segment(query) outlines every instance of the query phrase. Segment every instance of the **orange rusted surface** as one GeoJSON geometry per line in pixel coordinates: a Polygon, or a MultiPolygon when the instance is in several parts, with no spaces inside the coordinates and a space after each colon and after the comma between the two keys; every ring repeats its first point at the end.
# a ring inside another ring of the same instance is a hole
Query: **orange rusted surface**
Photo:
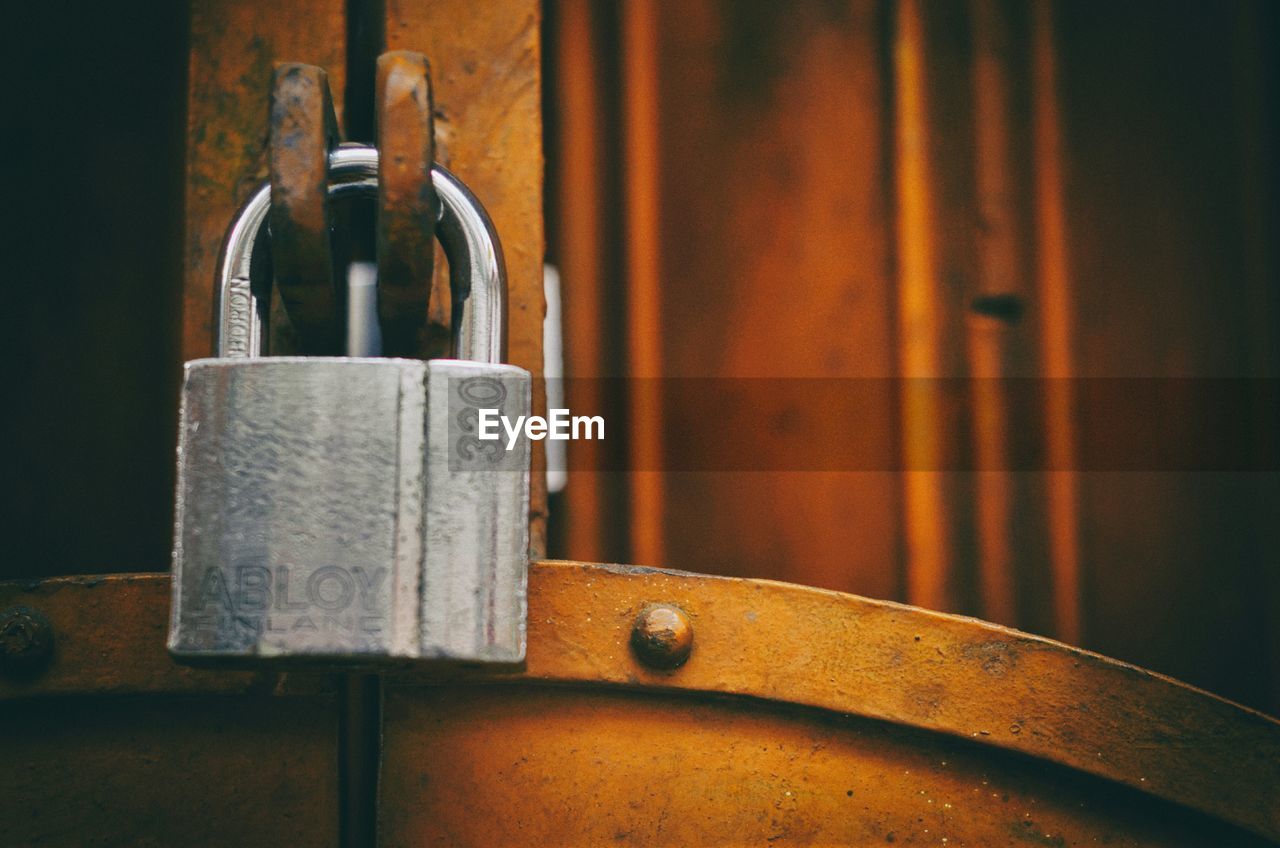
{"type": "Polygon", "coordinates": [[[271,89],[268,154],[272,206],[270,218],[272,271],[285,309],[307,352],[334,354],[342,353],[340,303],[334,283],[334,264],[330,241],[331,219],[328,198],[328,153],[341,140],[326,72],[320,67],[296,63],[282,63],[274,69],[271,89]]]}
{"type": "Polygon", "coordinates": [[[338,836],[338,705],[331,676],[193,670],[173,664],[164,648],[169,592],[166,574],[58,578],[0,585],[0,611],[19,604],[42,612],[50,621],[54,645],[50,664],[20,676],[0,674],[0,844],[5,846],[158,845],[334,845],[338,836]]]}
{"type": "MultiPolygon", "coordinates": [[[[1059,90],[1058,51],[1054,29],[1055,0],[1035,0],[1031,13],[1032,145],[1035,203],[1034,221],[1039,287],[1040,358],[1044,377],[1061,381],[1064,390],[1047,393],[1044,426],[1051,467],[1059,470],[1047,474],[1044,499],[1047,556],[1049,561],[1054,634],[1063,640],[1079,645],[1085,633],[1085,610],[1083,606],[1079,475],[1074,471],[1078,447],[1070,382],[1062,379],[1077,375],[1076,300],[1070,239],[1066,226],[1066,152],[1064,148],[1062,105],[1059,90]]],[[[1103,567],[1122,566],[1119,561],[1103,567]]]]}
{"type": "Polygon", "coordinates": [[[622,85],[626,94],[622,97],[622,158],[623,190],[627,206],[624,223],[626,346],[627,374],[635,379],[627,382],[631,424],[627,444],[631,460],[629,499],[630,560],[657,564],[665,560],[666,508],[663,475],[656,470],[662,467],[664,410],[657,380],[664,372],[663,280],[661,271],[660,208],[660,108],[658,32],[658,4],[653,0],[634,0],[619,6],[622,85]]]}
{"type": "Polygon", "coordinates": [[[901,394],[901,435],[906,598],[911,603],[946,611],[970,610],[963,571],[968,551],[965,540],[969,506],[962,475],[941,472],[962,449],[954,437],[961,430],[963,410],[940,402],[933,392],[911,390],[921,379],[955,377],[965,374],[963,351],[963,299],[974,275],[966,228],[952,225],[955,220],[969,220],[973,214],[967,191],[972,124],[963,106],[965,67],[958,42],[948,35],[962,18],[960,5],[903,0],[897,8],[893,47],[897,120],[893,127],[897,155],[894,174],[897,205],[898,291],[897,316],[900,371],[907,381],[901,394]]]}
{"type": "Polygon", "coordinates": [[[1012,846],[1264,846],[1266,840],[1148,797],[1056,767],[930,734],[860,719],[753,702],[691,699],[674,694],[552,688],[491,686],[388,688],[385,709],[388,735],[380,788],[383,845],[516,846],[650,845],[655,846],[969,846],[973,848],[1012,846]]]}
{"type": "Polygon", "coordinates": [[[1280,838],[1280,722],[1159,675],[1045,639],[971,619],[788,584],[568,563],[543,563],[531,571],[529,652],[525,679],[562,682],[588,681],[750,696],[869,717],[930,730],[1068,766],[1249,827],[1280,838]],[[697,644],[687,663],[675,672],[652,672],[631,658],[627,645],[635,615],[648,604],[672,604],[690,616],[697,644]]]}
{"type": "Polygon", "coordinates": [[[973,451],[977,467],[987,470],[975,476],[973,529],[978,588],[976,610],[984,619],[1015,627],[1018,622],[1018,589],[1038,570],[1039,547],[1027,543],[1030,536],[1041,528],[1032,521],[1037,492],[1033,475],[1009,471],[1015,433],[1036,423],[1010,394],[1006,378],[1034,375],[1032,322],[1022,322],[1032,271],[1024,223],[1031,215],[1026,201],[1026,130],[1015,113],[1019,47],[1008,7],[994,0],[973,0],[969,6],[973,32],[972,80],[974,151],[974,205],[984,226],[975,229],[976,272],[971,288],[965,334],[969,373],[974,377],[971,419],[973,451]]]}
{"type": "Polygon", "coordinates": [[[333,690],[326,676],[238,671],[208,671],[174,664],[165,650],[170,588],[168,574],[136,574],[55,578],[46,580],[0,583],[0,611],[19,604],[43,612],[52,625],[54,644],[52,661],[37,674],[15,677],[0,674],[0,701],[36,696],[80,695],[125,695],[146,693],[317,694],[333,690]]]}
{"type": "Polygon", "coordinates": [[[266,4],[250,0],[221,0],[192,4],[189,30],[190,50],[187,108],[186,188],[182,350],[184,360],[208,356],[212,348],[212,314],[214,269],[225,231],[239,205],[268,174],[266,146],[268,135],[268,105],[274,63],[303,62],[326,69],[332,91],[342,93],[345,85],[345,4],[339,0],[326,0],[305,4],[266,4]]]}
{"type": "MultiPolygon", "coordinates": [[[[573,378],[647,373],[661,377],[890,377],[896,373],[891,202],[886,198],[890,104],[883,38],[895,13],[892,5],[860,0],[839,5],[722,3],[552,4],[548,22],[560,132],[550,149],[548,173],[560,197],[554,247],[563,272],[566,372],[573,378]],[[647,45],[655,57],[626,55],[647,45]],[[636,177],[637,170],[654,175],[654,186],[636,177]]],[[[574,443],[562,513],[567,537],[559,551],[571,558],[659,563],[680,561],[699,571],[790,580],[879,597],[901,596],[899,476],[882,472],[611,474],[588,469],[621,464],[604,444],[574,443]],[[662,525],[632,527],[660,514],[662,525]]],[[[666,409],[664,422],[634,421],[644,431],[625,465],[661,470],[689,434],[719,431],[721,422],[680,420],[680,409],[666,409]]],[[[848,424],[852,438],[892,457],[899,449],[895,407],[887,392],[885,401],[848,424]]],[[[777,402],[759,410],[759,422],[786,421],[785,439],[805,431],[830,413],[821,405],[777,402]]],[[[648,402],[647,386],[630,386],[630,409],[648,402]]],[[[583,381],[570,380],[570,407],[583,381]]]]}
{"type": "MultiPolygon", "coordinates": [[[[890,724],[922,731],[923,750],[960,750],[1003,764],[1011,751],[1136,791],[1280,839],[1280,722],[1175,681],[1068,646],[975,620],[794,585],[616,566],[544,561],[530,569],[528,663],[523,673],[484,677],[516,686],[491,690],[493,704],[468,710],[455,732],[466,737],[468,721],[495,740],[518,736],[516,744],[541,745],[531,717],[544,717],[548,740],[571,730],[550,717],[574,706],[572,697],[555,709],[520,709],[540,696],[523,684],[555,683],[586,688],[581,704],[619,697],[640,699],[616,715],[635,715],[635,733],[621,729],[623,718],[594,730],[583,724],[606,763],[620,746],[634,752],[622,765],[652,766],[652,746],[637,742],[658,723],[667,740],[660,771],[694,757],[703,772],[718,763],[725,793],[746,779],[736,766],[732,733],[717,747],[714,725],[688,724],[711,694],[725,716],[750,713],[765,701],[775,710],[817,708],[810,721],[816,729],[844,714],[874,721],[849,732],[855,737],[890,724]],[[671,606],[686,615],[696,641],[686,663],[673,670],[650,669],[635,655],[630,643],[638,614],[655,606],[671,606]],[[487,709],[518,723],[507,734],[473,718],[487,709]],[[679,704],[670,709],[652,698],[660,691],[679,704]],[[599,688],[628,690],[627,696],[605,696],[599,688]]],[[[321,678],[178,669],[162,650],[168,579],[155,575],[101,580],[94,588],[79,580],[0,584],[0,607],[18,603],[42,610],[53,622],[57,647],[53,664],[35,681],[0,683],[0,698],[85,692],[282,691],[317,686],[321,678]]],[[[445,696],[432,687],[452,678],[461,685],[475,672],[394,675],[384,725],[383,815],[397,817],[408,833],[421,833],[412,808],[433,802],[420,783],[426,746],[445,719],[429,705],[445,696]]],[[[488,755],[478,748],[449,767],[502,780],[503,747],[488,755]]],[[[922,746],[876,742],[878,756],[918,757],[922,746]]],[[[572,775],[572,760],[560,760],[543,776],[553,784],[572,775]]],[[[526,809],[560,809],[553,795],[526,809]]],[[[637,777],[631,790],[642,795],[653,788],[637,777]]],[[[827,786],[815,772],[810,787],[827,786]]]]}
{"type": "Polygon", "coordinates": [[[435,247],[434,232],[439,206],[432,184],[431,169],[435,157],[433,107],[429,62],[422,54],[407,50],[388,52],[378,58],[375,101],[379,157],[377,222],[378,306],[385,355],[416,355],[421,347],[417,334],[426,325],[435,247]]]}
{"type": "MultiPolygon", "coordinates": [[[[558,69],[553,80],[548,78],[547,111],[559,120],[558,143],[548,144],[548,191],[558,211],[549,215],[561,231],[550,245],[561,276],[564,366],[566,378],[599,377],[605,373],[610,324],[621,317],[609,308],[604,282],[606,256],[618,246],[609,237],[605,219],[606,191],[601,184],[605,158],[605,137],[603,61],[595,42],[600,6],[587,0],[570,0],[556,4],[554,21],[548,20],[545,30],[549,66],[558,69]]],[[[605,484],[601,474],[569,472],[573,483],[563,491],[563,506],[555,518],[564,527],[563,540],[556,554],[597,561],[611,558],[604,537],[618,530],[602,520],[607,511],[605,484]]],[[[575,446],[584,468],[604,467],[604,451],[598,442],[584,440],[575,446]]],[[[584,402],[566,383],[566,400],[571,408],[584,402]]]]}

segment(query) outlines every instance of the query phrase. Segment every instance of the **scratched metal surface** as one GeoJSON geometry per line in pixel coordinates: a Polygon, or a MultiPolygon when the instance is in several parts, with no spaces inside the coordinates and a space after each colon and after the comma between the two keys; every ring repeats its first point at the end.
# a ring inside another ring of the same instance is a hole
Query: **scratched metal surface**
{"type": "Polygon", "coordinates": [[[411,655],[415,634],[412,621],[396,617],[398,590],[416,585],[421,557],[397,544],[402,528],[420,525],[421,499],[402,497],[402,485],[421,487],[426,365],[422,361],[276,357],[252,360],[200,360],[187,364],[180,435],[176,520],[172,649],[181,655],[411,655]]]}
{"type": "Polygon", "coordinates": [[[511,421],[531,413],[532,379],[529,373],[514,366],[451,360],[428,361],[427,452],[423,540],[425,548],[421,582],[421,657],[445,660],[518,663],[525,658],[527,597],[526,591],[529,556],[530,440],[521,434],[508,451],[506,440],[482,441],[478,434],[479,408],[493,409],[511,421]]]}
{"type": "Polygon", "coordinates": [[[529,443],[522,437],[509,452],[502,443],[478,441],[474,429],[478,406],[492,407],[510,418],[530,413],[531,377],[514,366],[440,360],[265,357],[261,359],[200,360],[187,364],[179,448],[171,649],[182,658],[388,660],[428,659],[516,663],[524,656],[525,587],[528,545],[529,443]]]}

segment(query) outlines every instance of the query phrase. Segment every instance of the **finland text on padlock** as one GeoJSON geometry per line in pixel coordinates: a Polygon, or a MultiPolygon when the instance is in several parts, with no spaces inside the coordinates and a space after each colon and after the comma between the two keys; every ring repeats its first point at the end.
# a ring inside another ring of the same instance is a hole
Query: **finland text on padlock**
{"type": "MultiPolygon", "coordinates": [[[[531,375],[500,360],[504,357],[506,281],[501,249],[490,219],[468,189],[438,165],[431,174],[443,211],[436,231],[449,261],[453,296],[454,360],[260,356],[270,287],[262,241],[270,203],[269,185],[257,190],[230,227],[219,263],[216,357],[186,363],[179,439],[169,652],[181,660],[270,661],[293,658],[345,662],[428,660],[506,664],[524,661],[530,447],[525,439],[510,449],[474,438],[479,408],[496,409],[508,417],[530,414],[531,375]]],[[[330,153],[330,198],[376,193],[377,150],[345,146],[330,153]]]]}

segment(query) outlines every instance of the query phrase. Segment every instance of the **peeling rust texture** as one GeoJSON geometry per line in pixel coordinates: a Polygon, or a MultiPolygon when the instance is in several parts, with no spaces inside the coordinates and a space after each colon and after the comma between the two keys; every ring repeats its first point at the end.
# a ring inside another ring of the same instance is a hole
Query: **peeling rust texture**
{"type": "MultiPolygon", "coordinates": [[[[611,775],[661,762],[695,768],[733,811],[745,761],[725,755],[739,745],[744,759],[752,748],[725,729],[762,711],[808,708],[785,745],[858,745],[855,737],[886,733],[889,724],[912,729],[920,743],[875,745],[868,755],[915,770],[923,750],[967,751],[996,778],[1012,752],[1095,778],[1090,798],[1132,797],[1135,811],[1151,796],[1274,840],[1280,839],[1280,722],[1170,679],[1066,645],[972,619],[791,584],[545,561],[530,569],[528,656],[524,672],[492,675],[454,669],[392,676],[385,727],[384,812],[405,828],[392,844],[411,844],[427,825],[415,816],[449,794],[435,783],[424,789],[417,777],[423,763],[450,762],[450,770],[501,784],[497,770],[514,735],[545,753],[558,732],[577,726],[584,751],[596,746],[604,758],[629,745],[630,757],[609,761],[611,775]],[[686,614],[697,634],[697,650],[676,670],[650,670],[632,655],[629,643],[637,615],[654,605],[674,606],[686,614]],[[442,698],[468,700],[464,683],[478,678],[497,685],[443,731],[431,704],[442,698]],[[574,693],[541,710],[537,684],[569,685],[574,693]],[[462,738],[473,740],[445,761],[423,753],[437,736],[445,747],[462,738]],[[842,714],[873,720],[833,738],[827,726],[842,714]],[[563,726],[555,715],[614,715],[616,727],[587,720],[563,726]],[[660,750],[636,741],[662,728],[660,750]],[[698,711],[720,714],[719,724],[696,724],[698,711]],[[475,719],[478,713],[493,713],[493,723],[475,719]]],[[[25,683],[0,680],[0,701],[61,694],[171,692],[322,692],[324,677],[184,669],[173,664],[163,649],[170,583],[165,575],[111,576],[92,590],[84,579],[0,584],[0,606],[37,603],[60,633],[57,657],[39,680],[25,683]]],[[[775,776],[810,754],[769,743],[775,776]]],[[[1046,795],[1023,794],[1011,821],[1054,801],[1046,795]]],[[[821,788],[839,770],[825,767],[814,773],[797,772],[796,783],[821,788]]],[[[570,802],[547,796],[520,809],[559,809],[570,802]]],[[[1144,844],[1254,844],[1227,839],[1198,843],[1151,837],[1144,844]]],[[[563,759],[543,766],[552,777],[577,766],[563,759]]],[[[495,803],[505,790],[486,782],[476,789],[495,803]]],[[[1003,835],[973,844],[1008,844],[1003,835]]],[[[494,831],[490,844],[514,844],[494,831]]]]}
{"type": "Polygon", "coordinates": [[[427,320],[435,251],[434,230],[440,207],[432,184],[431,167],[435,157],[433,101],[428,58],[414,51],[402,50],[385,53],[378,58],[376,87],[377,143],[380,152],[377,221],[377,253],[379,273],[378,307],[386,356],[416,356],[420,348],[419,335],[427,320]]]}
{"type": "Polygon", "coordinates": [[[307,353],[341,353],[341,302],[334,284],[328,196],[328,152],[341,140],[326,71],[320,67],[298,63],[280,63],[275,67],[271,82],[268,152],[272,202],[270,218],[272,257],[275,279],[286,312],[307,353]]]}

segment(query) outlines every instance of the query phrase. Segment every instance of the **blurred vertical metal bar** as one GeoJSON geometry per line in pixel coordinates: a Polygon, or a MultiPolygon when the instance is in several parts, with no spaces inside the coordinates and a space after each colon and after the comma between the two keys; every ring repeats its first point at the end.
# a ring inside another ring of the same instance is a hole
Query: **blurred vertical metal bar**
{"type": "Polygon", "coordinates": [[[941,53],[931,35],[930,19],[951,12],[951,5],[905,0],[898,7],[894,38],[896,227],[899,277],[898,324],[900,355],[904,514],[907,601],[918,606],[954,612],[967,611],[963,591],[964,533],[959,475],[947,469],[955,466],[958,433],[956,410],[943,401],[941,379],[963,376],[957,294],[965,290],[964,270],[957,258],[957,229],[950,218],[960,200],[952,189],[962,184],[967,160],[966,140],[955,125],[959,110],[943,108],[952,93],[946,88],[947,74],[940,72],[941,53]]]}
{"type": "Polygon", "coordinates": [[[1075,331],[1074,298],[1066,230],[1062,141],[1054,35],[1055,4],[1050,0],[1036,0],[1031,11],[1033,146],[1035,181],[1035,220],[1043,373],[1047,384],[1044,413],[1048,471],[1046,475],[1047,524],[1056,638],[1076,645],[1082,641],[1081,586],[1075,432],[1073,421],[1074,394],[1070,378],[1075,376],[1073,336],[1075,331]]]}
{"type": "Polygon", "coordinates": [[[1012,99],[1011,39],[1007,6],[1000,0],[972,0],[975,161],[977,274],[966,327],[968,362],[972,380],[973,436],[975,459],[975,538],[980,614],[989,620],[1011,626],[1017,625],[1016,590],[1020,554],[1015,536],[1015,511],[1019,509],[1019,474],[1010,468],[1010,441],[1013,435],[1008,380],[1019,361],[1015,354],[1019,334],[1024,333],[1020,320],[1024,300],[1025,240],[1018,198],[1012,99]]]}
{"type": "Polygon", "coordinates": [[[658,206],[660,192],[657,17],[658,5],[652,0],[634,0],[624,5],[621,13],[624,99],[623,142],[626,204],[626,280],[628,296],[628,341],[631,384],[629,417],[631,422],[631,559],[640,564],[661,565],[665,557],[662,457],[663,412],[659,378],[663,375],[662,326],[660,287],[661,269],[658,206]]]}
{"type": "MultiPolygon", "coordinates": [[[[588,386],[587,379],[603,376],[606,370],[605,328],[607,317],[603,276],[605,244],[605,214],[602,188],[606,178],[602,158],[604,100],[600,46],[591,3],[586,0],[564,0],[556,5],[556,92],[560,121],[558,166],[559,238],[559,267],[564,281],[562,292],[566,370],[579,389],[588,386]]],[[[565,555],[596,561],[609,559],[605,540],[603,479],[601,474],[570,472],[573,484],[565,490],[565,555]]],[[[598,455],[599,447],[583,443],[581,450],[598,455]]],[[[566,394],[571,394],[576,386],[568,386],[566,394]]]]}

